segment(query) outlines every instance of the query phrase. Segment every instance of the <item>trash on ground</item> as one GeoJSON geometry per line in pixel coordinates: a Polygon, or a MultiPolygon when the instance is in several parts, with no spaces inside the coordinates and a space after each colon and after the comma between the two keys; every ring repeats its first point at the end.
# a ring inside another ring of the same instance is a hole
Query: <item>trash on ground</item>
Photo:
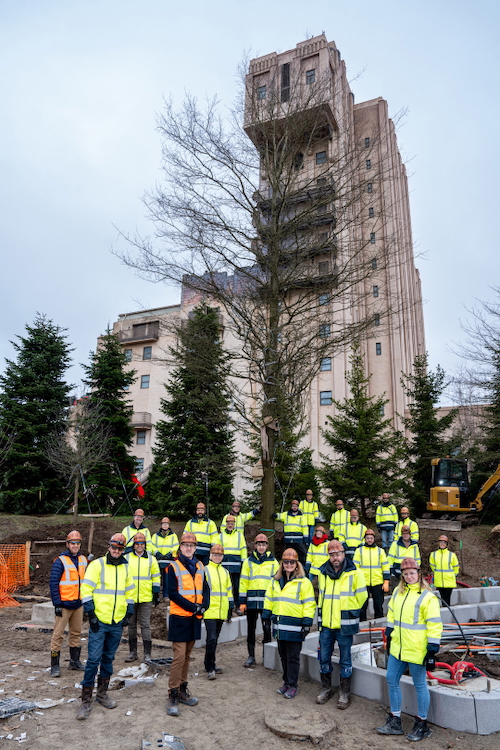
{"type": "Polygon", "coordinates": [[[128,716],[130,716],[132,714],[132,710],[128,710],[125,715],[128,716]]]}
{"type": "Polygon", "coordinates": [[[6,718],[6,717],[32,710],[36,707],[36,703],[24,699],[14,698],[7,698],[0,701],[0,718],[6,718]]]}
{"type": "Polygon", "coordinates": [[[163,733],[162,737],[155,742],[151,742],[147,740],[142,740],[142,750],[147,750],[152,747],[159,748],[166,748],[169,750],[185,750],[185,746],[180,738],[169,734],[163,733]]]}
{"type": "Polygon", "coordinates": [[[38,708],[45,709],[60,705],[64,703],[65,699],[63,698],[56,700],[48,698],[44,698],[39,700],[35,701],[34,705],[38,708]]]}
{"type": "Polygon", "coordinates": [[[148,671],[149,667],[146,663],[142,663],[139,665],[121,669],[116,675],[123,678],[128,677],[135,678],[139,677],[143,675],[148,671]]]}

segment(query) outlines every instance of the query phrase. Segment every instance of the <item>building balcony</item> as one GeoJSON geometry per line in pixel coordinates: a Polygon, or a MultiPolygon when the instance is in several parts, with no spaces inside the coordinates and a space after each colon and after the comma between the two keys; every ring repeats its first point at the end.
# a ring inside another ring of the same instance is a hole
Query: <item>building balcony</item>
{"type": "Polygon", "coordinates": [[[118,338],[121,344],[126,344],[148,341],[155,341],[159,339],[160,328],[159,321],[153,321],[155,322],[133,325],[132,327],[118,332],[118,338]]]}
{"type": "Polygon", "coordinates": [[[131,422],[131,426],[136,429],[152,429],[152,417],[151,413],[143,412],[133,412],[131,422]]]}

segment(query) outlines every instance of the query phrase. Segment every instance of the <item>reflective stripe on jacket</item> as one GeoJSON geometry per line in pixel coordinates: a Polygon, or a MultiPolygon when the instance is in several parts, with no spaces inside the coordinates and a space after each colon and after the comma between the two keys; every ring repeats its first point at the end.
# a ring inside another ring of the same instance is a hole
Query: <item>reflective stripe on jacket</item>
{"type": "Polygon", "coordinates": [[[397,509],[393,504],[385,505],[381,503],[377,506],[375,518],[376,524],[379,529],[385,529],[390,530],[394,529],[399,519],[397,509]]]}
{"type": "Polygon", "coordinates": [[[382,584],[384,579],[389,580],[390,576],[389,569],[389,565],[385,551],[380,547],[374,545],[370,546],[364,544],[357,548],[354,554],[353,561],[357,568],[363,572],[365,580],[367,586],[374,586],[382,584]]]}
{"type": "Polygon", "coordinates": [[[277,640],[300,641],[304,640],[302,633],[302,626],[312,626],[316,605],[313,586],[307,577],[295,578],[285,583],[282,588],[280,581],[272,579],[267,589],[264,606],[263,619],[271,619],[273,626],[273,635],[277,640]]]}
{"type": "Polygon", "coordinates": [[[355,549],[363,543],[366,526],[359,522],[355,524],[348,522],[345,527],[345,536],[341,537],[339,535],[339,540],[343,542],[348,549],[355,549]]]}
{"type": "Polygon", "coordinates": [[[80,599],[80,590],[81,582],[84,577],[86,568],[88,563],[86,557],[82,555],[78,555],[78,569],[69,556],[63,554],[58,557],[62,564],[64,569],[62,576],[59,581],[59,593],[61,602],[75,601],[80,599]]]}
{"type": "Polygon", "coordinates": [[[123,529],[121,533],[125,536],[126,542],[126,546],[125,553],[130,552],[133,548],[133,539],[137,533],[141,532],[145,535],[146,539],[146,550],[149,552],[153,552],[153,546],[150,531],[142,523],[140,528],[138,529],[132,524],[123,529]]]}
{"type": "Polygon", "coordinates": [[[400,660],[417,664],[422,664],[427,652],[427,644],[439,645],[443,627],[440,614],[440,605],[437,597],[427,589],[421,590],[419,583],[405,586],[405,592],[399,593],[399,587],[394,591],[389,604],[387,616],[387,628],[392,628],[390,654],[400,660]]]}
{"type": "Polygon", "coordinates": [[[184,531],[195,533],[197,541],[196,554],[200,553],[206,555],[212,544],[218,542],[218,534],[216,525],[214,521],[207,519],[203,519],[199,521],[193,518],[187,522],[184,531]]]}
{"type": "Polygon", "coordinates": [[[153,592],[160,592],[160,572],[158,563],[155,557],[150,553],[145,552],[143,555],[139,556],[133,551],[125,556],[129,567],[129,573],[134,585],[132,596],[134,603],[138,603],[151,602],[153,598],[153,592]]]}
{"type": "Polygon", "coordinates": [[[235,530],[230,533],[226,530],[221,532],[219,536],[220,543],[224,548],[224,557],[222,563],[223,567],[228,571],[238,573],[241,571],[242,564],[248,555],[248,552],[243,531],[235,530]]]}
{"type": "Polygon", "coordinates": [[[350,513],[345,509],[334,511],[331,517],[330,524],[330,529],[333,533],[336,539],[342,540],[346,534],[346,527],[350,520],[350,513]]]}
{"type": "Polygon", "coordinates": [[[302,513],[304,517],[304,523],[309,527],[314,526],[319,515],[319,508],[317,502],[313,500],[313,501],[302,500],[299,504],[299,509],[302,513]]]}
{"type": "Polygon", "coordinates": [[[159,531],[152,535],[153,555],[157,552],[163,555],[171,554],[175,555],[179,546],[179,541],[177,535],[173,532],[164,536],[161,535],[159,531]]]}
{"type": "Polygon", "coordinates": [[[271,579],[275,574],[279,566],[278,562],[270,552],[266,552],[266,557],[261,561],[254,551],[243,563],[240,581],[240,603],[247,605],[248,609],[263,609],[266,591],[271,579]]]}
{"type": "MultiPolygon", "coordinates": [[[[178,591],[181,596],[194,604],[202,604],[203,600],[203,583],[205,575],[205,568],[198,560],[196,563],[196,572],[194,578],[179,560],[173,560],[171,566],[177,579],[178,591]]],[[[192,617],[194,613],[184,609],[178,604],[171,600],[170,607],[170,614],[188,617],[192,617]]]]}
{"type": "Polygon", "coordinates": [[[430,553],[429,564],[434,576],[434,585],[438,588],[454,588],[456,585],[456,577],[459,571],[459,563],[456,554],[447,549],[439,549],[430,553]]]}
{"type": "Polygon", "coordinates": [[[233,606],[232,587],[231,580],[228,571],[224,568],[222,564],[216,564],[211,561],[205,567],[205,571],[210,591],[210,603],[208,608],[204,614],[204,619],[213,619],[226,620],[233,606]]]}
{"type": "Polygon", "coordinates": [[[282,522],[284,526],[284,540],[285,544],[302,543],[304,542],[304,536],[308,536],[309,532],[307,521],[307,519],[300,510],[297,514],[293,514],[289,511],[282,512],[277,514],[277,520],[282,522]]]}
{"type": "Polygon", "coordinates": [[[232,515],[235,519],[235,523],[234,530],[244,531],[244,524],[248,521],[252,520],[258,513],[256,510],[255,511],[241,512],[236,515],[232,513],[228,513],[223,517],[220,528],[220,532],[226,531],[226,522],[228,515],[232,515]]]}
{"type": "Polygon", "coordinates": [[[359,612],[367,598],[367,593],[364,574],[356,568],[342,572],[338,578],[332,578],[324,573],[325,566],[330,564],[326,562],[318,574],[318,582],[319,594],[318,601],[320,629],[324,627],[331,629],[340,629],[342,635],[353,635],[359,631],[359,612]]]}
{"type": "Polygon", "coordinates": [[[404,544],[400,544],[400,539],[392,543],[388,553],[388,558],[389,564],[394,575],[401,575],[400,565],[402,560],[406,557],[410,557],[416,560],[420,567],[421,561],[421,557],[418,545],[412,542],[407,548],[404,544]]]}
{"type": "MultiPolygon", "coordinates": [[[[116,565],[108,564],[105,557],[101,557],[90,562],[87,568],[80,588],[83,605],[93,600],[95,614],[101,622],[108,624],[120,622],[125,617],[128,603],[133,604],[132,592],[134,587],[128,569],[126,562],[116,565]]],[[[87,606],[84,611],[88,611],[87,606]]]]}
{"type": "Polygon", "coordinates": [[[329,541],[328,540],[318,545],[314,545],[312,541],[308,548],[306,560],[307,572],[314,576],[318,575],[320,566],[329,559],[328,548],[329,541]]]}
{"type": "Polygon", "coordinates": [[[419,542],[419,527],[415,520],[408,519],[400,520],[396,526],[394,533],[394,537],[398,540],[401,536],[401,530],[404,525],[409,526],[410,530],[411,541],[419,542]]]}

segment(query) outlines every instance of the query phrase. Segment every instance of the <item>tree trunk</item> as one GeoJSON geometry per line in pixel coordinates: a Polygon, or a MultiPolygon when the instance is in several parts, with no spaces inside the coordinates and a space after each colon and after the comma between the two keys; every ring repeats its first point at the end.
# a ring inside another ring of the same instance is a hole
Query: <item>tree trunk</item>
{"type": "Polygon", "coordinates": [[[261,515],[261,527],[269,538],[269,548],[274,554],[275,538],[271,532],[275,527],[272,516],[275,510],[274,503],[274,493],[275,485],[273,461],[276,435],[275,430],[267,426],[266,430],[268,441],[268,454],[267,459],[262,453],[262,459],[263,475],[261,491],[261,502],[262,506],[261,515]]]}
{"type": "Polygon", "coordinates": [[[73,513],[75,524],[76,524],[78,517],[78,505],[79,485],[79,466],[76,473],[74,496],[73,513]]]}

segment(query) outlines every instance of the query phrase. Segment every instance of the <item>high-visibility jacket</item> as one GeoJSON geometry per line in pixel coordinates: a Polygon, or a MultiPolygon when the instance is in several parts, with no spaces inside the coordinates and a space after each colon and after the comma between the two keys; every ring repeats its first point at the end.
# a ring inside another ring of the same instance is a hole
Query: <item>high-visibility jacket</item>
{"type": "Polygon", "coordinates": [[[61,561],[63,568],[63,573],[59,581],[59,594],[61,602],[68,602],[80,599],[80,591],[81,583],[84,577],[86,568],[88,563],[86,557],[82,555],[78,555],[77,567],[68,555],[62,554],[57,558],[61,561]]]}
{"type": "Polygon", "coordinates": [[[394,538],[399,539],[401,535],[403,526],[409,526],[410,530],[411,541],[419,542],[419,529],[418,525],[415,521],[408,518],[404,520],[400,520],[396,526],[394,533],[394,538]]]}
{"type": "Polygon", "coordinates": [[[219,539],[220,543],[224,548],[224,557],[222,563],[223,567],[229,572],[238,573],[241,571],[243,561],[247,558],[248,552],[244,534],[241,530],[235,530],[231,532],[225,531],[220,532],[219,539]]]}
{"type": "Polygon", "coordinates": [[[253,552],[243,563],[240,581],[240,585],[239,596],[241,604],[246,604],[249,609],[263,610],[265,594],[270,581],[277,571],[279,566],[278,562],[274,557],[271,552],[267,552],[264,558],[260,560],[256,552],[253,552]]]}
{"type": "Polygon", "coordinates": [[[430,553],[429,564],[434,576],[434,585],[438,588],[454,588],[456,585],[456,577],[459,571],[459,562],[455,553],[447,549],[439,549],[430,553]]]}
{"type": "Polygon", "coordinates": [[[273,578],[268,586],[262,615],[263,619],[271,619],[273,626],[273,635],[277,640],[298,641],[303,641],[305,637],[302,633],[302,627],[311,627],[316,609],[316,604],[313,587],[309,579],[305,577],[301,577],[285,582],[284,577],[279,581],[273,578]]]}
{"type": "Polygon", "coordinates": [[[318,545],[314,545],[312,541],[308,548],[306,560],[306,566],[307,572],[314,576],[318,575],[320,566],[329,559],[328,548],[329,541],[327,540],[318,545]]]}
{"type": "Polygon", "coordinates": [[[285,545],[290,544],[303,544],[304,540],[304,536],[308,537],[309,531],[306,517],[300,510],[295,514],[289,511],[278,513],[276,519],[284,524],[284,541],[285,545]]]}
{"type": "Polygon", "coordinates": [[[169,533],[164,536],[160,531],[152,535],[153,554],[159,553],[162,555],[166,555],[170,554],[174,557],[177,552],[179,545],[179,541],[177,535],[169,529],[169,533]]]}
{"type": "Polygon", "coordinates": [[[331,577],[333,567],[329,560],[321,566],[318,577],[318,587],[319,591],[318,604],[318,621],[321,628],[340,629],[342,635],[353,635],[359,631],[359,618],[360,610],[367,598],[367,590],[363,572],[357,569],[352,561],[346,558],[343,571],[337,577],[331,577]]]}
{"type": "Polygon", "coordinates": [[[205,567],[205,571],[210,591],[210,603],[208,608],[204,614],[204,619],[211,619],[226,620],[234,604],[233,600],[231,579],[228,572],[222,565],[210,561],[205,567]]]}
{"type": "MultiPolygon", "coordinates": [[[[173,560],[170,565],[170,569],[173,570],[177,580],[178,592],[183,597],[194,604],[202,604],[203,600],[203,584],[205,577],[205,567],[198,560],[196,563],[196,570],[194,578],[179,560],[173,560]]],[[[186,617],[193,617],[193,612],[186,610],[181,606],[175,602],[171,600],[170,607],[170,614],[186,617]]]]}
{"type": "Polygon", "coordinates": [[[376,524],[379,529],[393,530],[398,522],[399,519],[397,510],[394,504],[391,503],[387,505],[381,503],[377,506],[375,518],[376,524]]]}
{"type": "Polygon", "coordinates": [[[315,526],[317,519],[319,515],[319,508],[317,502],[315,501],[302,500],[299,504],[299,509],[302,513],[305,518],[304,522],[308,527],[315,526]]]}
{"type": "Polygon", "coordinates": [[[349,511],[345,509],[341,509],[334,512],[331,517],[330,524],[330,530],[333,534],[336,539],[341,540],[341,537],[344,538],[346,534],[346,527],[350,520],[350,515],[349,511]]]}
{"type": "Polygon", "coordinates": [[[384,579],[389,581],[390,577],[389,565],[385,551],[380,547],[374,545],[370,546],[363,544],[355,550],[353,561],[357,568],[363,572],[367,586],[374,586],[382,584],[384,579]]]}
{"type": "Polygon", "coordinates": [[[344,535],[339,536],[339,540],[344,543],[344,544],[348,550],[353,550],[360,546],[364,541],[364,537],[366,529],[365,525],[359,522],[355,524],[348,522],[345,527],[344,535]]]}
{"type": "Polygon", "coordinates": [[[151,602],[153,598],[153,593],[160,592],[160,572],[158,562],[154,556],[150,553],[146,552],[139,556],[133,551],[125,556],[129,567],[129,573],[133,581],[134,586],[132,595],[134,603],[140,603],[151,602]]]}
{"type": "Polygon", "coordinates": [[[81,586],[81,598],[86,612],[94,610],[97,618],[102,622],[107,624],[118,623],[126,616],[128,605],[133,606],[133,600],[132,596],[134,587],[125,558],[117,565],[108,564],[106,557],[101,557],[90,562],[87,568],[81,586]]]}
{"type": "Polygon", "coordinates": [[[206,555],[209,551],[212,544],[218,542],[218,534],[215,522],[209,519],[198,519],[196,516],[187,522],[184,531],[193,533],[196,535],[197,545],[195,554],[206,555]]]}
{"type": "Polygon", "coordinates": [[[136,528],[133,523],[124,528],[121,533],[125,536],[126,542],[126,546],[125,553],[130,552],[133,548],[133,539],[138,532],[144,533],[146,540],[146,550],[149,552],[153,552],[153,547],[150,530],[142,524],[139,528],[136,528]]]}
{"type": "Polygon", "coordinates": [[[422,589],[419,583],[406,585],[403,593],[399,593],[399,587],[395,589],[389,603],[387,617],[387,630],[391,635],[390,654],[400,660],[422,665],[427,652],[427,645],[439,646],[441,635],[443,628],[440,613],[440,605],[437,597],[429,589],[422,589]]]}
{"type": "Polygon", "coordinates": [[[244,524],[248,521],[252,520],[256,516],[257,516],[259,512],[258,508],[248,512],[241,512],[236,515],[233,513],[229,513],[224,516],[221,523],[220,530],[221,532],[227,529],[226,522],[228,515],[232,515],[235,519],[235,525],[233,529],[243,531],[244,529],[244,524]]]}
{"type": "Polygon", "coordinates": [[[421,561],[421,557],[418,545],[412,541],[408,547],[403,544],[401,538],[392,543],[388,553],[388,559],[392,574],[399,576],[401,574],[400,563],[406,557],[410,557],[416,560],[420,567],[421,561]]]}

